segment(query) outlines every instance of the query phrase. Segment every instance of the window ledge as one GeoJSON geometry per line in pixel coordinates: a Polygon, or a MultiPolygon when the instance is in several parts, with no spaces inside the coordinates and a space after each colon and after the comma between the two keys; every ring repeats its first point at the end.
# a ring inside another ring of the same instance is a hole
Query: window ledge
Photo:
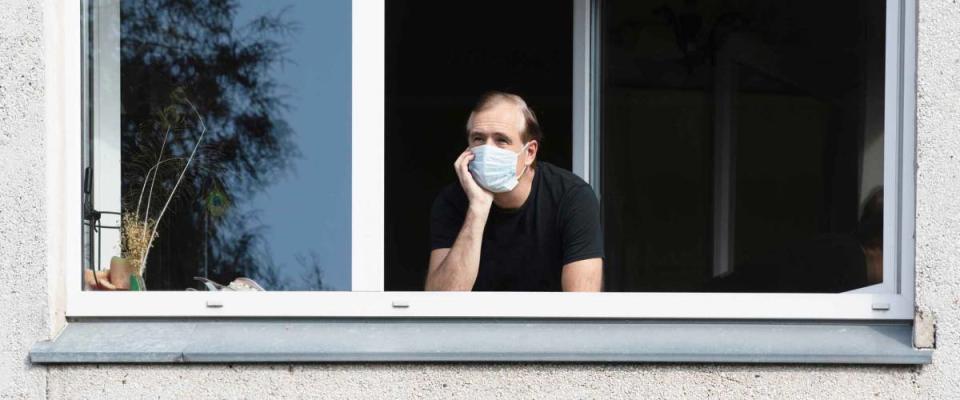
{"type": "Polygon", "coordinates": [[[32,363],[175,363],[436,361],[519,362],[684,362],[760,363],[913,364],[930,364],[932,351],[912,348],[912,322],[683,321],[495,319],[280,319],[85,319],[71,322],[55,340],[38,342],[29,353],[32,363]]]}

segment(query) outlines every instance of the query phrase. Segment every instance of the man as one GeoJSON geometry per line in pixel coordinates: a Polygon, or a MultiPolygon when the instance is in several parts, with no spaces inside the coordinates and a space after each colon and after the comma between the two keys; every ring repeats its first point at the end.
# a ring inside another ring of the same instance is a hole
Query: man
{"type": "Polygon", "coordinates": [[[431,215],[431,251],[425,290],[580,291],[599,291],[602,287],[602,270],[603,244],[598,201],[591,187],[574,174],[545,162],[535,162],[542,134],[534,113],[519,96],[494,91],[483,96],[471,113],[467,123],[468,148],[453,162],[458,181],[443,189],[434,203],[431,215]]]}

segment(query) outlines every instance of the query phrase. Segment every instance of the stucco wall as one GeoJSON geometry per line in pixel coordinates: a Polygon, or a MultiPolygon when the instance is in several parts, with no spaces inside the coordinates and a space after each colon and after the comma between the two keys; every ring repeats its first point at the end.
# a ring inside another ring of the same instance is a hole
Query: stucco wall
{"type": "Polygon", "coordinates": [[[27,351],[37,339],[49,335],[45,233],[44,181],[44,81],[42,8],[39,1],[0,0],[0,396],[39,398],[45,394],[47,372],[42,368],[31,367],[27,359],[27,351]]]}
{"type": "Polygon", "coordinates": [[[56,321],[51,312],[44,229],[47,210],[44,205],[44,73],[43,9],[39,0],[0,0],[0,284],[0,398],[196,397],[247,397],[276,396],[350,398],[441,397],[536,397],[797,398],[960,398],[960,133],[960,4],[953,0],[921,1],[919,22],[917,244],[918,304],[934,313],[937,324],[937,347],[932,365],[922,367],[776,366],[692,365],[401,364],[144,366],[30,366],[26,355],[33,342],[48,338],[56,321]]]}

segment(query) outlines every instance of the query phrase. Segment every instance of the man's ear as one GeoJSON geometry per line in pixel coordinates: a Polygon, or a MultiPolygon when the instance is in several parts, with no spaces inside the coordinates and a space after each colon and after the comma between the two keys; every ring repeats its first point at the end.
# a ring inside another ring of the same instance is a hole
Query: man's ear
{"type": "Polygon", "coordinates": [[[532,165],[536,158],[539,146],[539,142],[536,140],[531,140],[528,144],[526,150],[525,149],[526,155],[526,162],[525,160],[526,165],[532,165]]]}

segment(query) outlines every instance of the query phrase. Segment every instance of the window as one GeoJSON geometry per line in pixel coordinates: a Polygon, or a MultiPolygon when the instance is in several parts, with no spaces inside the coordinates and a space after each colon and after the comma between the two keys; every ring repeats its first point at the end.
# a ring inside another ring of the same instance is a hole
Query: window
{"type": "Polygon", "coordinates": [[[492,2],[469,14],[440,1],[235,2],[124,0],[84,0],[82,83],[76,86],[83,120],[72,131],[86,143],[73,165],[81,165],[81,197],[70,213],[84,222],[75,253],[83,267],[68,270],[69,315],[230,316],[439,316],[644,318],[909,319],[913,317],[913,126],[910,100],[912,51],[904,2],[854,2],[819,12],[829,4],[783,5],[689,1],[661,4],[622,1],[512,2],[507,17],[492,2]],[[462,126],[476,97],[491,89],[518,92],[539,112],[546,131],[542,159],[573,171],[590,184],[601,201],[605,238],[605,293],[422,293],[430,202],[440,188],[455,179],[448,165],[466,144],[462,126]],[[250,277],[267,291],[205,291],[206,285],[226,284],[240,277],[250,277]],[[142,281],[111,277],[107,271],[143,268],[142,281]],[[156,240],[138,252],[137,241],[149,241],[156,221],[156,240]],[[105,284],[149,290],[104,291],[105,284]],[[512,29],[489,29],[494,18],[512,29]],[[870,207],[870,198],[882,198],[883,208],[870,207]]]}

